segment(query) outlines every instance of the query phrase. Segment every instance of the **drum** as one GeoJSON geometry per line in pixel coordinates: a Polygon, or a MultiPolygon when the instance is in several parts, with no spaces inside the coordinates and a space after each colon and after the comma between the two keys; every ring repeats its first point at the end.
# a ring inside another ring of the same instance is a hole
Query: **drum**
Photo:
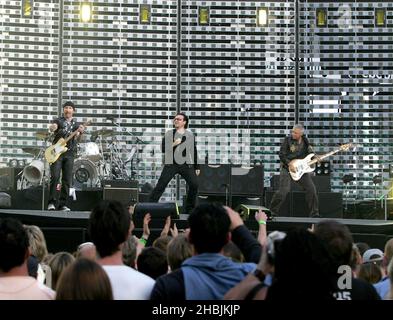
{"type": "Polygon", "coordinates": [[[26,180],[34,185],[39,185],[43,177],[45,168],[45,162],[41,160],[34,160],[24,168],[23,173],[26,180]]]}
{"type": "Polygon", "coordinates": [[[98,182],[98,177],[97,166],[91,161],[92,160],[79,158],[75,160],[73,170],[74,183],[74,187],[77,189],[83,185],[86,185],[92,187],[96,186],[98,182]]]}
{"type": "Polygon", "coordinates": [[[83,143],[79,145],[79,157],[82,158],[90,160],[93,162],[96,162],[102,159],[102,156],[100,152],[99,147],[96,143],[92,142],[86,142],[88,143],[83,143]]]}

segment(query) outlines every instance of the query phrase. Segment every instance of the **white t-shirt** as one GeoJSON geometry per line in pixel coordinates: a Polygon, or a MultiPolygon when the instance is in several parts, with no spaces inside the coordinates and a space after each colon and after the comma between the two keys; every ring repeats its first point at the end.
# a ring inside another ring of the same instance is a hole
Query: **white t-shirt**
{"type": "Polygon", "coordinates": [[[0,300],[54,300],[55,296],[55,292],[51,289],[40,283],[32,277],[26,276],[14,276],[10,277],[0,277],[0,300]]]}
{"type": "Polygon", "coordinates": [[[109,266],[104,264],[103,268],[107,273],[111,283],[114,299],[115,300],[149,300],[150,298],[151,292],[155,283],[155,280],[135,270],[130,267],[113,265],[109,266]]]}

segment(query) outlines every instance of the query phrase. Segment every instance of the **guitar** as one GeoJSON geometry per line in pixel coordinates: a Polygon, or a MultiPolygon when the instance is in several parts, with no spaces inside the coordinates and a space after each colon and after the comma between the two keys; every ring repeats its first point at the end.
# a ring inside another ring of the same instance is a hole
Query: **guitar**
{"type": "Polygon", "coordinates": [[[293,180],[296,181],[300,180],[304,173],[306,173],[311,172],[315,170],[315,166],[312,166],[319,161],[324,159],[340,151],[346,151],[350,148],[355,146],[351,143],[346,144],[342,145],[339,148],[332,151],[323,155],[319,156],[319,159],[312,159],[314,160],[310,159],[316,155],[312,153],[302,159],[295,159],[290,162],[289,166],[293,165],[294,171],[289,170],[289,172],[293,180]]]}
{"type": "MultiPolygon", "coordinates": [[[[50,164],[52,164],[57,161],[61,154],[65,153],[68,149],[66,146],[68,142],[69,141],[74,138],[78,131],[74,131],[70,136],[65,139],[64,138],[60,138],[55,144],[49,147],[45,150],[45,157],[46,161],[50,164]]],[[[84,128],[91,124],[91,120],[87,121],[89,122],[83,123],[84,128]]]]}

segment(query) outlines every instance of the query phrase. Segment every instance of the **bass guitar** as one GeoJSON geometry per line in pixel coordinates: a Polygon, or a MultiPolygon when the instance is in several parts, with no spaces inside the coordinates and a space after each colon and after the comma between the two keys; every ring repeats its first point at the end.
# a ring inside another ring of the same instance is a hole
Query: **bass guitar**
{"type": "Polygon", "coordinates": [[[308,154],[305,158],[301,159],[296,159],[292,160],[289,164],[289,172],[293,180],[296,181],[300,180],[303,174],[314,171],[315,169],[315,163],[328,157],[338,152],[342,151],[346,151],[350,148],[354,146],[351,142],[340,146],[339,148],[320,156],[316,159],[312,159],[315,155],[314,153],[308,154]]]}

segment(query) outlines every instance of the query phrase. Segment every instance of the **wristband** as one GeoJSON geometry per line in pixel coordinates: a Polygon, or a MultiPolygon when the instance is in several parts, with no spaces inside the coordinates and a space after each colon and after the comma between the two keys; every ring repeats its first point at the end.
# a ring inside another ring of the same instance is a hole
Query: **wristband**
{"type": "Polygon", "coordinates": [[[143,238],[140,238],[139,241],[140,243],[146,246],[147,240],[143,238]]]}
{"type": "Polygon", "coordinates": [[[266,225],[266,221],[262,220],[260,220],[257,222],[261,225],[266,225]]]}

